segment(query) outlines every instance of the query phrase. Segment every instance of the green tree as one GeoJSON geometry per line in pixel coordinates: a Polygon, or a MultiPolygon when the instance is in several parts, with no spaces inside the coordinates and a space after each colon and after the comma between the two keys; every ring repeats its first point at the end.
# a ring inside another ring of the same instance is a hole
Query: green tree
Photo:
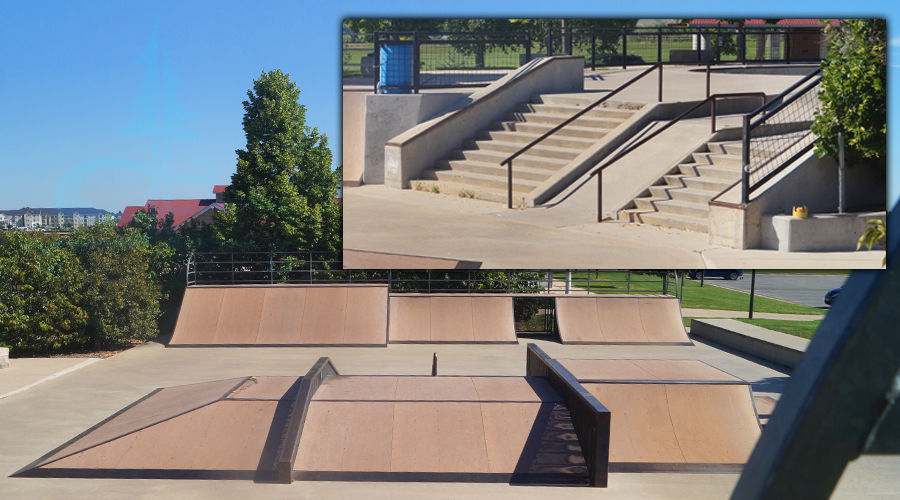
{"type": "Polygon", "coordinates": [[[844,132],[846,148],[844,153],[848,163],[870,162],[886,169],[886,113],[887,33],[885,19],[850,19],[837,26],[826,25],[830,62],[823,65],[822,89],[819,96],[823,106],[817,111],[812,129],[819,137],[815,148],[819,155],[837,157],[839,148],[838,139],[839,132],[844,132]]]}
{"type": "Polygon", "coordinates": [[[246,150],[236,150],[238,157],[237,170],[224,194],[226,210],[217,214],[216,228],[225,239],[248,248],[275,250],[340,250],[340,208],[335,200],[339,177],[331,168],[331,155],[325,135],[306,125],[305,116],[306,108],[298,103],[300,91],[287,75],[278,70],[263,72],[248,92],[248,100],[243,102],[245,111],[243,126],[247,140],[246,150]]]}
{"type": "Polygon", "coordinates": [[[81,294],[80,305],[88,314],[86,332],[94,348],[113,346],[130,339],[148,340],[158,335],[157,319],[160,315],[160,301],[165,299],[156,275],[152,271],[150,266],[151,250],[147,236],[130,227],[122,234],[117,233],[115,224],[111,221],[80,228],[71,234],[64,242],[78,258],[85,270],[80,289],[81,294]]]}
{"type": "Polygon", "coordinates": [[[10,348],[13,355],[24,355],[74,347],[83,344],[87,338],[83,331],[88,319],[86,312],[78,305],[81,298],[80,288],[84,275],[83,268],[73,253],[59,245],[57,237],[21,231],[11,231],[8,235],[0,236],[0,345],[10,348]]]}

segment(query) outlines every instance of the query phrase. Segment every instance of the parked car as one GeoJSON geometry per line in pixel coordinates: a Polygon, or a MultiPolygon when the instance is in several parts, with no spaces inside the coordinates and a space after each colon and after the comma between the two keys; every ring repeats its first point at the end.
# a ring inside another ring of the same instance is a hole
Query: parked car
{"type": "Polygon", "coordinates": [[[842,287],[838,287],[828,291],[825,296],[824,299],[825,304],[831,306],[837,298],[842,290],[842,287]]]}
{"type": "MultiPolygon", "coordinates": [[[[594,59],[596,65],[607,66],[622,66],[622,54],[597,54],[594,59]]],[[[625,59],[626,65],[641,65],[646,63],[640,55],[628,54],[625,59]]]]}
{"type": "Polygon", "coordinates": [[[720,277],[724,279],[732,280],[743,279],[743,270],[712,269],[706,270],[688,270],[688,278],[698,280],[702,278],[716,277],[720,277]]]}

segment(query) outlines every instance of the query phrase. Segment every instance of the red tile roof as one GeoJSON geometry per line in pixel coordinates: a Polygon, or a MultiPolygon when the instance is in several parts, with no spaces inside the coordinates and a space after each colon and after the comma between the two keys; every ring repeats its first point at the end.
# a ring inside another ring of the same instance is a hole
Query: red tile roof
{"type": "Polygon", "coordinates": [[[226,185],[215,185],[213,191],[214,194],[224,193],[226,188],[229,187],[226,185]]]}
{"type": "Polygon", "coordinates": [[[158,215],[158,220],[164,220],[167,214],[171,212],[174,217],[174,227],[178,226],[211,207],[215,209],[223,209],[224,207],[213,199],[194,199],[190,200],[148,200],[144,206],[136,207],[130,206],[125,209],[118,223],[121,228],[133,220],[134,213],[152,206],[156,208],[158,215]]]}
{"type": "MultiPolygon", "coordinates": [[[[783,26],[820,26],[820,19],[781,19],[775,24],[783,26]]],[[[717,25],[720,21],[716,19],[693,19],[687,25],[717,25]]],[[[767,24],[761,19],[749,19],[745,21],[745,25],[749,26],[754,25],[762,25],[767,24]]],[[[840,21],[836,19],[830,19],[831,24],[838,24],[840,21]]],[[[723,22],[722,24],[728,24],[723,22]]]]}

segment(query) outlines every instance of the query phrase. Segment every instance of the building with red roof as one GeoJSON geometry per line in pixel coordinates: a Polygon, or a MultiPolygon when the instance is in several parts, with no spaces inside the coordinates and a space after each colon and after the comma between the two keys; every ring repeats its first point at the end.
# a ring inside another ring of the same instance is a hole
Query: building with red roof
{"type": "Polygon", "coordinates": [[[158,200],[149,200],[142,206],[130,206],[126,207],[118,223],[118,227],[123,227],[132,221],[136,212],[145,211],[152,207],[156,209],[158,221],[163,221],[170,212],[174,218],[173,229],[177,230],[188,222],[195,221],[202,224],[214,224],[213,216],[216,211],[225,209],[222,197],[226,186],[215,186],[213,192],[217,197],[213,199],[158,200]]]}

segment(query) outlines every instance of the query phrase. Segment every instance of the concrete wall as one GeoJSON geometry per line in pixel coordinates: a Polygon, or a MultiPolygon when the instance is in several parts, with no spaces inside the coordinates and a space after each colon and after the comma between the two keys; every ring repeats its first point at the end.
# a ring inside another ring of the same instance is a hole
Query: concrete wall
{"type": "Polygon", "coordinates": [[[343,169],[343,181],[349,185],[356,185],[361,181],[363,172],[365,121],[365,99],[368,92],[356,91],[344,91],[342,102],[342,147],[343,169]]]}
{"type": "Polygon", "coordinates": [[[9,367],[9,349],[4,347],[0,347],[0,369],[9,367]]]}
{"type": "Polygon", "coordinates": [[[518,104],[529,100],[532,95],[543,93],[577,92],[583,90],[584,57],[561,56],[535,60],[470,97],[472,101],[463,108],[417,126],[395,137],[385,144],[385,158],[384,181],[387,186],[401,189],[409,187],[409,181],[418,177],[422,171],[434,165],[435,161],[447,155],[452,150],[459,147],[465,139],[473,138],[478,130],[484,129],[510,111],[518,104]]]}
{"type": "Polygon", "coordinates": [[[364,119],[362,125],[363,143],[357,153],[362,156],[361,181],[366,184],[385,184],[385,143],[397,136],[424,122],[464,106],[470,102],[470,92],[442,92],[422,94],[366,94],[364,104],[364,119]]]}
{"type": "MultiPolygon", "coordinates": [[[[855,229],[844,232],[838,228],[848,229],[856,223],[821,218],[820,222],[808,222],[809,231],[800,227],[788,228],[783,221],[777,230],[772,224],[777,220],[773,216],[790,214],[794,206],[806,206],[811,215],[835,214],[838,206],[838,166],[830,157],[820,158],[813,152],[809,152],[802,159],[768,182],[751,195],[750,203],[746,206],[740,205],[740,184],[718,198],[719,203],[711,202],[709,217],[709,242],[713,244],[739,249],[760,248],[781,249],[785,251],[802,251],[800,249],[826,251],[854,250],[860,233],[855,229]],[[826,243],[824,234],[816,235],[812,227],[817,224],[818,228],[828,233],[831,241],[826,243]],[[790,240],[779,243],[779,235],[790,240]]],[[[845,169],[846,199],[848,210],[870,209],[886,202],[886,177],[884,171],[871,166],[862,165],[845,169]]]]}
{"type": "MultiPolygon", "coordinates": [[[[787,215],[763,215],[761,221],[761,248],[790,252],[817,251],[855,251],[860,237],[865,231],[867,221],[874,219],[885,220],[886,212],[865,212],[857,213],[814,215],[804,218],[797,218],[787,215]]],[[[882,248],[877,245],[872,248],[882,248]]]]}

